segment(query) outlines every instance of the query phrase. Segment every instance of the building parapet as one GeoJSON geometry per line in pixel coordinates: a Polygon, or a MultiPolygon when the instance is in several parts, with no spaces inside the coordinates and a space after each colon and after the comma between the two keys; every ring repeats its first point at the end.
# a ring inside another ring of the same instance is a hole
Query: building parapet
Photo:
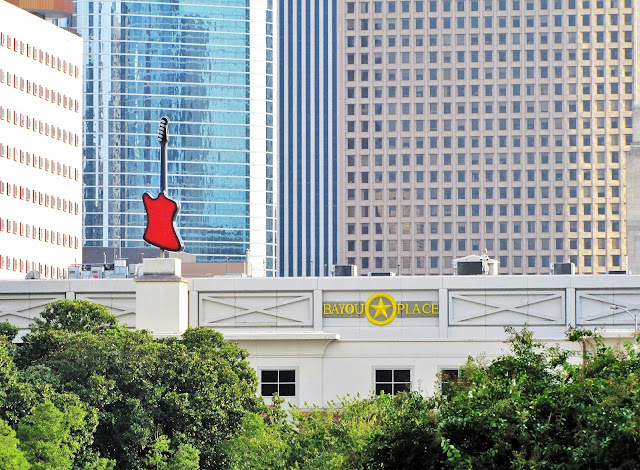
{"type": "MultiPolygon", "coordinates": [[[[290,339],[303,338],[365,340],[499,339],[505,337],[504,327],[528,327],[540,338],[563,338],[568,327],[601,328],[606,332],[628,334],[633,328],[635,315],[640,314],[640,275],[555,276],[483,276],[463,277],[443,276],[372,278],[200,278],[185,280],[178,275],[166,282],[179,281],[186,293],[181,296],[189,320],[182,325],[212,327],[231,338],[290,339]]],[[[135,279],[80,279],[76,280],[29,280],[0,282],[0,321],[9,320],[26,332],[29,324],[48,303],[64,298],[89,300],[105,306],[129,327],[136,328],[137,311],[150,294],[139,292],[135,279]]],[[[156,306],[156,317],[170,317],[176,312],[156,306]]],[[[144,326],[153,331],[153,322],[144,326]]]]}

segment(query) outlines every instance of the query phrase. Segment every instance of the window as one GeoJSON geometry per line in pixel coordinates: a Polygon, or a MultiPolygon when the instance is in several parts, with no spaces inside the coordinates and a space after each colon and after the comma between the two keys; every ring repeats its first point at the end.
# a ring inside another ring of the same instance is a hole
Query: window
{"type": "Polygon", "coordinates": [[[446,397],[450,396],[451,390],[451,384],[459,380],[459,369],[441,369],[441,382],[442,394],[446,397]]]}
{"type": "Polygon", "coordinates": [[[292,397],[296,395],[296,371],[292,369],[285,370],[261,370],[261,396],[271,396],[275,393],[282,396],[292,397]]]}
{"type": "Polygon", "coordinates": [[[401,392],[410,390],[411,373],[411,369],[375,369],[375,391],[376,395],[380,395],[383,391],[386,394],[397,394],[401,392]]]}

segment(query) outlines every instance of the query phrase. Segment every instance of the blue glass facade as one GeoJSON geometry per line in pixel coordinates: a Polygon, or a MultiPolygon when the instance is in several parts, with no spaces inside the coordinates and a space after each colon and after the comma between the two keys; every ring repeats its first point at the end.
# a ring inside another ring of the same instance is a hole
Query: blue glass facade
{"type": "Polygon", "coordinates": [[[336,122],[337,100],[336,1],[286,0],[280,4],[279,13],[280,86],[279,95],[281,136],[279,149],[280,187],[280,274],[284,276],[326,275],[337,260],[337,145],[336,122]]]}
{"type": "Polygon", "coordinates": [[[77,1],[75,5],[74,25],[85,40],[85,76],[84,233],[86,246],[141,247],[146,215],[140,197],[149,189],[154,195],[159,187],[159,149],[157,141],[158,119],[164,115],[170,117],[169,166],[169,195],[182,203],[177,223],[188,253],[196,254],[199,261],[243,261],[247,250],[251,250],[254,276],[264,270],[266,275],[274,275],[276,267],[275,234],[276,206],[273,151],[274,141],[274,93],[273,8],[271,0],[255,6],[248,0],[199,0],[158,2],[142,1],[77,1]]]}

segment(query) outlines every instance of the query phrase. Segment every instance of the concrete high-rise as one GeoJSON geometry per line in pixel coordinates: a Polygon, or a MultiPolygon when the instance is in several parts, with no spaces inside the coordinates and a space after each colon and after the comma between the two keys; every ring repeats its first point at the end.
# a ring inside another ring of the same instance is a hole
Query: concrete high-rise
{"type": "Polygon", "coordinates": [[[182,203],[177,223],[188,253],[195,254],[199,261],[243,261],[249,251],[253,276],[276,275],[277,154],[276,82],[277,60],[277,4],[270,0],[262,2],[250,0],[197,2],[112,1],[76,0],[72,25],[85,40],[85,126],[84,229],[86,246],[125,247],[143,247],[145,216],[141,195],[149,189],[154,194],[159,189],[158,120],[163,114],[170,118],[169,166],[168,175],[169,195],[182,203]]]}
{"type": "Polygon", "coordinates": [[[484,252],[500,261],[500,273],[548,273],[550,263],[574,261],[579,273],[600,273],[627,268],[625,168],[633,141],[634,109],[638,102],[640,5],[634,0],[409,0],[345,2],[339,8],[339,192],[340,261],[359,265],[361,272],[396,271],[402,274],[452,273],[451,260],[465,255],[484,252]]]}
{"type": "MultiPolygon", "coordinates": [[[[0,2],[0,146],[0,279],[23,279],[31,271],[37,271],[42,278],[59,279],[66,277],[68,266],[82,260],[82,38],[7,2],[0,2]]],[[[71,1],[50,2],[33,0],[11,2],[40,16],[50,18],[71,13],[71,1]]]]}
{"type": "Polygon", "coordinates": [[[279,40],[280,62],[279,87],[279,118],[281,133],[279,153],[280,210],[279,219],[279,252],[280,274],[286,276],[326,275],[333,264],[337,263],[338,241],[337,216],[338,212],[337,159],[337,52],[335,40],[338,23],[336,16],[337,6],[335,0],[312,2],[285,0],[281,5],[279,16],[279,40]]]}

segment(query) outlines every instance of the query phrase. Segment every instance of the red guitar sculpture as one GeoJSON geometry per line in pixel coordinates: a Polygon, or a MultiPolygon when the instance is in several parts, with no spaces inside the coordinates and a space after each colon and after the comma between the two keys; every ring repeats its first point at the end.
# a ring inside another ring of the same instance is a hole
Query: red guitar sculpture
{"type": "Polygon", "coordinates": [[[147,224],[143,238],[146,242],[159,248],[162,250],[161,257],[164,257],[164,250],[171,251],[181,251],[185,248],[177,230],[175,222],[179,208],[179,204],[166,195],[167,187],[167,163],[166,152],[168,140],[168,127],[169,119],[166,117],[161,117],[158,136],[161,148],[161,183],[160,192],[155,200],[147,191],[142,197],[143,202],[147,215],[147,224]]]}

